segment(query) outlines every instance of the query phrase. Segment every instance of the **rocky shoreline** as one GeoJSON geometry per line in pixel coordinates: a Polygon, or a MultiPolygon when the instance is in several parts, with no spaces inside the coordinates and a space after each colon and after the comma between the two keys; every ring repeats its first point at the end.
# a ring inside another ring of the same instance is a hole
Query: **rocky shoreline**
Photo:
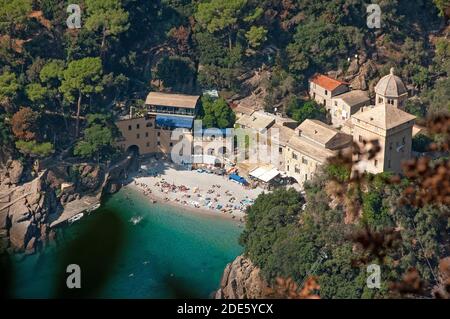
{"type": "Polygon", "coordinates": [[[242,255],[239,255],[233,262],[228,264],[225,268],[220,285],[220,287],[216,292],[214,296],[215,299],[263,299],[268,287],[267,283],[261,278],[260,269],[254,265],[250,260],[242,255]]]}
{"type": "Polygon", "coordinates": [[[4,166],[0,168],[0,252],[32,254],[55,238],[57,232],[49,225],[61,216],[67,204],[87,196],[95,196],[100,199],[103,195],[116,192],[120,189],[129,169],[132,158],[128,157],[108,169],[100,165],[85,163],[75,163],[60,161],[48,164],[38,168],[26,165],[17,160],[8,160],[4,166]]]}

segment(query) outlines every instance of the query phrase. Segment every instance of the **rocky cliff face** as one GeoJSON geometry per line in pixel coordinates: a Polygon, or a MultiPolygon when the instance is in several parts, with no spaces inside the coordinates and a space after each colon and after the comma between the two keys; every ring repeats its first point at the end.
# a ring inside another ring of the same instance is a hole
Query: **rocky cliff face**
{"type": "Polygon", "coordinates": [[[76,169],[78,172],[75,184],[69,170],[75,166],[65,163],[53,164],[39,172],[37,177],[26,183],[29,179],[21,162],[17,161],[9,161],[0,171],[0,251],[33,253],[36,249],[54,236],[54,232],[50,230],[49,225],[60,216],[66,204],[85,195],[96,195],[100,196],[118,191],[126,178],[131,159],[127,158],[107,170],[96,165],[84,164],[78,164],[76,169]]]}
{"type": "Polygon", "coordinates": [[[215,294],[215,299],[256,299],[263,298],[268,285],[260,276],[260,269],[253,265],[253,263],[248,259],[242,256],[238,256],[234,261],[226,266],[221,282],[220,289],[215,294]]]}
{"type": "MultiPolygon", "coordinates": [[[[52,214],[57,214],[61,209],[53,189],[49,187],[47,180],[47,171],[42,172],[38,177],[31,181],[22,185],[13,184],[12,182],[21,179],[17,175],[18,171],[9,171],[1,176],[0,195],[0,251],[7,249],[14,251],[24,251],[31,254],[36,248],[38,243],[44,243],[48,237],[49,233],[48,224],[52,214]]],[[[16,163],[14,167],[19,166],[16,163]]]]}

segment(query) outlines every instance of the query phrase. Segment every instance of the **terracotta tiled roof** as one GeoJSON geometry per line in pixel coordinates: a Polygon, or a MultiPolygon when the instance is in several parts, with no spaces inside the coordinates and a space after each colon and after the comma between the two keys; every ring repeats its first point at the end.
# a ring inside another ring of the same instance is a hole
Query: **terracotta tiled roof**
{"type": "Polygon", "coordinates": [[[341,85],[348,85],[348,83],[340,81],[324,75],[320,74],[316,74],[310,81],[321,87],[326,89],[330,91],[332,91],[339,87],[341,85]]]}

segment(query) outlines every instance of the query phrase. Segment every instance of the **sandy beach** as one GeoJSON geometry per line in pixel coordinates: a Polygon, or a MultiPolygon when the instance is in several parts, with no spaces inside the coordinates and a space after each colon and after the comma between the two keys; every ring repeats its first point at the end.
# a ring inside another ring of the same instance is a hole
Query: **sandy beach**
{"type": "Polygon", "coordinates": [[[166,203],[194,211],[216,215],[220,217],[230,218],[241,221],[244,220],[246,207],[252,204],[259,194],[263,192],[262,188],[251,189],[229,180],[227,176],[221,176],[213,174],[204,173],[200,173],[195,170],[188,170],[182,167],[162,161],[153,160],[149,160],[141,164],[146,166],[147,169],[142,170],[133,177],[133,181],[127,186],[138,190],[151,201],[155,201],[162,204],[166,203]]]}

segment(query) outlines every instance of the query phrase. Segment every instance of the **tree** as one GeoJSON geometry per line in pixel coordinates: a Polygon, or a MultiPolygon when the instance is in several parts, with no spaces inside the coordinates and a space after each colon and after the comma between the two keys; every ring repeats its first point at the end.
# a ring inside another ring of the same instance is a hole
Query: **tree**
{"type": "Polygon", "coordinates": [[[235,115],[224,99],[222,98],[215,100],[205,95],[202,99],[202,108],[200,113],[202,114],[201,118],[203,121],[203,126],[206,128],[218,128],[222,129],[234,127],[235,115]]]}
{"type": "Polygon", "coordinates": [[[28,141],[18,140],[20,141],[16,141],[16,146],[19,150],[22,153],[28,155],[42,157],[46,157],[50,155],[54,152],[54,149],[52,144],[48,142],[40,143],[35,142],[37,141],[28,141]]]}
{"type": "Polygon", "coordinates": [[[32,0],[0,0],[0,31],[8,34],[9,38],[9,49],[13,48],[12,47],[12,43],[13,37],[17,29],[27,20],[28,16],[32,9],[32,0]]]}
{"type": "Polygon", "coordinates": [[[208,30],[208,32],[213,33],[220,31],[226,31],[228,34],[229,49],[231,50],[232,46],[234,33],[236,32],[242,12],[247,3],[247,0],[229,0],[225,1],[221,0],[211,0],[209,1],[199,3],[195,16],[196,20],[208,30]]]}
{"type": "Polygon", "coordinates": [[[433,1],[439,10],[440,15],[443,16],[446,14],[448,14],[448,11],[450,7],[450,0],[433,0],[433,1]]]}
{"type": "Polygon", "coordinates": [[[60,90],[63,94],[66,100],[72,103],[74,103],[77,98],[76,128],[76,135],[78,138],[79,132],[79,121],[81,110],[82,100],[84,96],[95,93],[99,93],[104,89],[101,83],[102,79],[102,64],[100,58],[92,58],[90,57],[70,62],[63,74],[64,78],[61,85],[60,90]]]}
{"type": "Polygon", "coordinates": [[[116,36],[129,29],[128,14],[122,7],[121,0],[86,0],[86,2],[88,17],[86,20],[86,29],[93,31],[101,31],[102,36],[101,47],[101,51],[103,52],[106,42],[107,37],[112,36],[116,36]]]}
{"type": "Polygon", "coordinates": [[[0,105],[7,106],[5,107],[10,107],[13,101],[18,97],[19,91],[21,87],[18,81],[16,74],[9,71],[4,71],[0,77],[0,105]]]}
{"type": "Polygon", "coordinates": [[[301,80],[304,72],[311,74],[318,70],[335,68],[349,57],[352,52],[356,52],[359,48],[363,46],[363,34],[355,27],[332,24],[321,21],[313,21],[307,20],[307,22],[303,23],[298,26],[291,43],[286,48],[290,61],[289,66],[289,70],[301,80]]]}
{"type": "Polygon", "coordinates": [[[176,56],[172,56],[170,57],[164,56],[157,66],[156,77],[161,80],[166,88],[171,88],[175,90],[182,90],[189,86],[190,83],[192,83],[195,76],[195,71],[192,65],[191,66],[192,62],[187,58],[176,56]]]}
{"type": "Polygon", "coordinates": [[[16,138],[27,141],[34,140],[38,137],[39,125],[38,121],[39,119],[39,114],[35,112],[29,107],[24,107],[14,114],[11,121],[12,130],[16,138]]]}
{"type": "Polygon", "coordinates": [[[450,74],[450,44],[448,40],[446,39],[438,39],[437,43],[436,44],[436,54],[434,60],[436,68],[437,68],[443,72],[450,74]]]}
{"type": "Polygon", "coordinates": [[[424,93],[422,98],[425,105],[428,105],[428,115],[447,113],[450,112],[450,78],[444,78],[437,81],[432,89],[425,92],[424,93]]]}
{"type": "Polygon", "coordinates": [[[246,33],[246,37],[251,47],[257,48],[261,46],[261,44],[267,40],[267,35],[268,31],[263,27],[260,27],[252,26],[248,32],[246,33]]]}
{"type": "Polygon", "coordinates": [[[254,204],[247,209],[247,218],[245,228],[240,238],[240,243],[243,244],[245,253],[258,267],[264,267],[271,257],[272,247],[277,239],[277,230],[282,229],[298,220],[298,214],[300,213],[303,200],[299,193],[292,189],[288,190],[283,189],[279,189],[271,193],[258,196],[254,204]]]}
{"type": "Polygon", "coordinates": [[[294,97],[290,102],[288,106],[287,113],[290,116],[296,121],[300,123],[307,119],[316,119],[324,121],[326,118],[326,110],[315,102],[313,101],[308,101],[303,103],[297,99],[299,98],[294,97]]]}
{"type": "Polygon", "coordinates": [[[39,74],[39,77],[42,82],[48,84],[52,87],[59,87],[61,81],[64,77],[64,61],[60,60],[52,60],[43,66],[39,74]]]}
{"type": "Polygon", "coordinates": [[[0,115],[0,152],[5,147],[11,146],[9,144],[11,141],[11,130],[8,124],[6,123],[4,115],[0,115]]]}
{"type": "Polygon", "coordinates": [[[83,139],[76,144],[74,151],[75,155],[85,158],[96,157],[99,162],[101,157],[106,158],[114,152],[114,139],[117,134],[117,129],[112,127],[110,123],[111,119],[105,115],[99,114],[90,114],[88,117],[88,125],[84,132],[83,139]]]}
{"type": "Polygon", "coordinates": [[[26,90],[27,97],[33,102],[41,103],[46,99],[48,91],[46,87],[43,86],[39,83],[32,83],[27,86],[25,92],[26,90]]]}

